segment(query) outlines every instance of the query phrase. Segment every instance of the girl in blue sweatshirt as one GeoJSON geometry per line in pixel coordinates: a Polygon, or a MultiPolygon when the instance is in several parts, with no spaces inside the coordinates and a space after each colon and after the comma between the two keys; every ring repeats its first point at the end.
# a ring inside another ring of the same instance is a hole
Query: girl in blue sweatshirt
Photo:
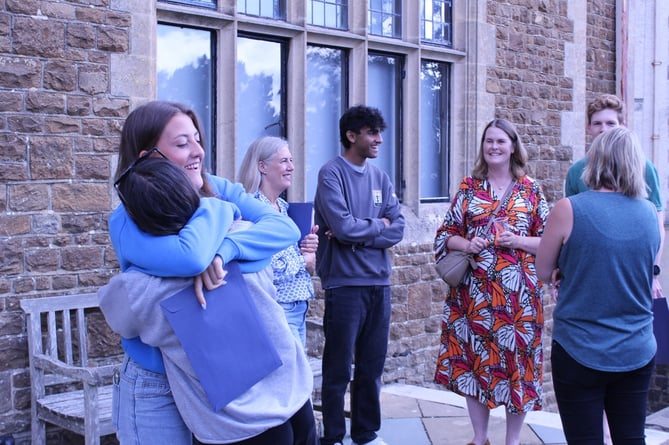
{"type": "MultiPolygon", "coordinates": [[[[165,157],[183,168],[202,197],[217,197],[221,200],[204,200],[186,226],[175,235],[156,236],[141,232],[121,204],[109,218],[110,237],[122,271],[130,267],[154,276],[171,277],[195,277],[196,293],[201,294],[202,285],[211,289],[224,283],[223,264],[234,260],[251,261],[260,269],[268,264],[273,254],[295,243],[300,237],[299,231],[292,221],[246,193],[241,185],[204,173],[203,162],[205,152],[201,143],[201,126],[194,112],[181,104],[153,100],[130,113],[123,126],[115,185],[119,191],[119,185],[136,164],[149,157],[165,157]],[[231,223],[241,215],[254,225],[247,230],[227,234],[231,223]]],[[[115,387],[113,402],[113,419],[117,428],[117,436],[122,444],[168,443],[178,445],[192,443],[192,436],[178,412],[166,376],[160,351],[136,338],[123,338],[122,343],[126,356],[115,387]]],[[[122,204],[126,198],[119,193],[122,204]]]]}

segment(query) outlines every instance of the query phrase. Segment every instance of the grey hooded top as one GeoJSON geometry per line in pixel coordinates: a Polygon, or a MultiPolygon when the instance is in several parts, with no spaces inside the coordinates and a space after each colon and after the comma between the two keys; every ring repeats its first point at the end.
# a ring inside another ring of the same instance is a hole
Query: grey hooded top
{"type": "Polygon", "coordinates": [[[117,333],[126,338],[139,336],[144,343],[161,349],[167,375],[176,404],[183,420],[200,442],[207,443],[226,443],[240,441],[257,435],[271,428],[282,424],[300,409],[310,398],[313,386],[312,372],[302,347],[291,333],[282,309],[274,299],[275,290],[272,284],[272,271],[267,268],[259,272],[244,274],[244,279],[257,307],[261,320],[265,325],[283,364],[278,368],[218,412],[214,412],[202,387],[183,349],[160,307],[160,301],[193,284],[193,279],[155,277],[136,271],[128,271],[116,276],[98,291],[101,309],[110,327],[117,333]]]}

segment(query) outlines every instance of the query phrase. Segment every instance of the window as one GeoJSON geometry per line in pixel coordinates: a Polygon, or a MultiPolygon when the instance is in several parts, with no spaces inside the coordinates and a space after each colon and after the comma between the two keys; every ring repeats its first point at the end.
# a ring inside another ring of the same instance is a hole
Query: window
{"type": "Polygon", "coordinates": [[[255,36],[240,35],[237,39],[237,105],[238,138],[236,172],[240,165],[247,148],[254,139],[263,136],[274,136],[285,137],[285,130],[286,126],[284,97],[286,72],[285,67],[285,44],[281,41],[261,39],[255,36]]]}
{"type": "Polygon", "coordinates": [[[452,24],[452,0],[421,0],[421,39],[426,42],[442,45],[449,47],[453,47],[452,24]]]}
{"type": "Polygon", "coordinates": [[[401,38],[401,0],[370,0],[370,4],[368,13],[369,33],[371,34],[395,38],[401,38]]]}
{"type": "Polygon", "coordinates": [[[433,200],[441,200],[449,198],[449,152],[448,148],[450,115],[449,111],[450,75],[449,64],[430,61],[423,61],[421,67],[420,84],[421,88],[420,149],[420,163],[421,167],[420,184],[420,197],[422,201],[433,200]]]}
{"type": "Polygon", "coordinates": [[[339,140],[339,119],[346,107],[347,80],[346,75],[348,64],[347,52],[341,49],[310,45],[307,48],[306,117],[306,181],[307,199],[312,200],[315,193],[319,169],[323,164],[341,153],[341,144],[339,140]]]}
{"type": "Polygon", "coordinates": [[[368,105],[378,108],[384,117],[387,127],[383,133],[383,142],[378,157],[374,162],[389,175],[394,184],[397,195],[401,200],[401,154],[399,150],[401,146],[402,86],[403,59],[397,56],[370,52],[368,59],[368,105]]]}
{"type": "Polygon", "coordinates": [[[285,19],[285,0],[237,0],[237,9],[239,13],[255,16],[279,19],[285,19]]]}
{"type": "Polygon", "coordinates": [[[202,124],[204,135],[203,141],[206,149],[205,164],[209,170],[215,162],[215,127],[212,120],[215,114],[213,98],[214,86],[214,76],[212,58],[214,40],[212,31],[162,24],[157,25],[157,99],[173,101],[187,104],[195,110],[202,124]]]}
{"type": "Polygon", "coordinates": [[[348,29],[348,13],[347,0],[307,0],[307,23],[318,26],[339,29],[348,29]]]}
{"type": "MultiPolygon", "coordinates": [[[[249,144],[264,134],[287,138],[296,168],[287,195],[290,201],[313,201],[321,166],[342,153],[338,123],[343,112],[352,105],[365,104],[380,109],[387,124],[377,159],[369,160],[388,174],[402,203],[427,216],[452,196],[454,182],[463,176],[472,160],[465,142],[475,138],[473,124],[479,115],[495,113],[477,98],[473,106],[465,88],[476,83],[469,77],[486,67],[475,65],[463,49],[473,36],[471,28],[459,29],[454,43],[451,22],[476,23],[476,8],[467,7],[473,3],[447,0],[296,0],[179,0],[181,7],[158,0],[155,7],[158,26],[158,69],[157,88],[148,84],[146,98],[157,90],[160,97],[192,104],[204,121],[206,144],[212,151],[207,155],[209,171],[234,181],[249,144]],[[216,12],[185,2],[216,3],[216,12]]],[[[147,60],[155,54],[147,43],[147,60]]],[[[134,39],[146,37],[139,32],[134,39]]]]}

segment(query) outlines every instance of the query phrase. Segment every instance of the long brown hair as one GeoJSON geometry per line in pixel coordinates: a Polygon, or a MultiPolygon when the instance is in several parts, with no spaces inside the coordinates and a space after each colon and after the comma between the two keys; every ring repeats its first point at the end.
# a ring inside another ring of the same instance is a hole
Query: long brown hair
{"type": "MultiPolygon", "coordinates": [[[[122,130],[119,151],[119,159],[115,175],[116,180],[127,167],[139,157],[140,153],[155,147],[165,127],[171,118],[180,113],[188,116],[192,121],[204,142],[204,135],[198,118],[195,112],[185,105],[176,102],[160,101],[151,101],[133,110],[127,117],[122,130]]],[[[206,179],[206,174],[203,166],[202,170],[203,186],[199,192],[204,196],[214,196],[211,186],[206,179]]],[[[201,141],[203,149],[205,148],[201,141]]]]}
{"type": "Polygon", "coordinates": [[[510,157],[510,170],[515,179],[517,179],[525,175],[525,169],[528,159],[528,155],[526,150],[523,145],[515,126],[509,121],[505,119],[494,119],[484,128],[480,143],[478,155],[472,172],[472,176],[478,179],[487,179],[488,175],[488,166],[485,160],[483,152],[486,135],[487,130],[492,127],[500,129],[506,133],[513,144],[514,150],[510,157]]]}

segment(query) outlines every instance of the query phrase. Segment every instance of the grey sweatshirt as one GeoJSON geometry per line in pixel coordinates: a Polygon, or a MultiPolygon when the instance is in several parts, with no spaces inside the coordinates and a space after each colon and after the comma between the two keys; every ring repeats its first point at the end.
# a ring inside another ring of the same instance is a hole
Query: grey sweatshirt
{"type": "Polygon", "coordinates": [[[160,348],[164,361],[166,372],[177,407],[185,423],[200,442],[207,443],[226,443],[240,441],[257,435],[286,421],[302,407],[311,396],[313,384],[312,372],[302,347],[291,333],[282,309],[275,301],[271,270],[267,268],[260,272],[244,274],[246,284],[283,364],[217,413],[213,411],[184,351],[161,309],[160,301],[193,284],[192,279],[154,277],[137,271],[128,271],[116,276],[98,291],[101,309],[110,327],[117,333],[126,338],[140,337],[146,344],[160,348]]]}

